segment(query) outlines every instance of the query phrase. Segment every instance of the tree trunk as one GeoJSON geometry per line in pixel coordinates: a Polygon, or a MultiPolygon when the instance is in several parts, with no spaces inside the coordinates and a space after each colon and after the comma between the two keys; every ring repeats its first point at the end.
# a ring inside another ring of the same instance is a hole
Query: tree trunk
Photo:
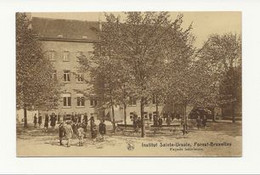
{"type": "Polygon", "coordinates": [[[124,105],[124,119],[125,129],[127,124],[126,119],[126,103],[122,104],[124,105]]]}
{"type": "Polygon", "coordinates": [[[115,119],[114,110],[114,105],[112,105],[112,118],[113,130],[114,134],[116,129],[115,123],[115,119]]]}
{"type": "Polygon", "coordinates": [[[232,123],[235,123],[235,102],[232,102],[232,114],[231,112],[232,116],[232,123]]]}
{"type": "Polygon", "coordinates": [[[28,128],[27,119],[27,110],[25,106],[24,108],[24,128],[28,128]]]}
{"type": "Polygon", "coordinates": [[[183,135],[187,133],[187,118],[186,111],[187,105],[185,102],[184,106],[184,110],[183,121],[183,135]]]}
{"type": "Polygon", "coordinates": [[[214,107],[211,112],[212,112],[212,116],[213,114],[212,118],[213,122],[216,122],[215,117],[215,107],[214,107]]]}
{"type": "Polygon", "coordinates": [[[144,116],[144,99],[142,96],[141,101],[140,107],[141,113],[141,124],[142,122],[141,129],[141,137],[145,137],[145,131],[144,116]]]}
{"type": "Polygon", "coordinates": [[[158,118],[159,117],[159,113],[158,106],[159,106],[158,101],[156,96],[156,117],[158,118]]]}

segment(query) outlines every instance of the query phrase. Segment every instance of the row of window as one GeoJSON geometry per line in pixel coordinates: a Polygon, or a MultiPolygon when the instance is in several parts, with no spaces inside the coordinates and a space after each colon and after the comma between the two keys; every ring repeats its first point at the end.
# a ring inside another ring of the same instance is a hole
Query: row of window
{"type": "MultiPolygon", "coordinates": [[[[71,99],[71,94],[63,94],[63,106],[66,107],[71,107],[72,104],[71,99]]],[[[82,94],[78,94],[76,100],[77,98],[76,102],[76,106],[80,107],[84,107],[85,105],[85,98],[82,94]]],[[[131,106],[135,106],[137,103],[136,99],[134,98],[130,98],[129,105],[131,106]]],[[[93,99],[90,99],[90,105],[91,107],[95,107],[97,104],[97,100],[93,99]]],[[[153,104],[155,104],[155,102],[153,99],[153,104]]]]}
{"type": "MultiPolygon", "coordinates": [[[[57,52],[53,50],[48,51],[46,52],[47,58],[51,61],[56,61],[57,55],[56,57],[57,53],[57,52]]],[[[62,60],[65,62],[69,62],[70,60],[70,55],[71,55],[69,51],[63,51],[62,54],[62,60]]],[[[78,58],[85,55],[84,54],[82,51],[78,51],[76,54],[77,59],[78,58]]],[[[88,52],[87,54],[92,54],[92,52],[88,52]]]]}
{"type": "MultiPolygon", "coordinates": [[[[63,81],[68,82],[72,81],[71,80],[71,72],[68,70],[64,70],[63,73],[63,81]]],[[[77,82],[83,82],[84,80],[84,74],[80,73],[76,74],[76,78],[75,76],[77,82]]],[[[56,80],[57,80],[57,71],[55,70],[52,75],[52,78],[56,80]]]]}
{"type": "MultiPolygon", "coordinates": [[[[71,95],[69,94],[64,94],[63,97],[63,107],[70,107],[72,106],[71,95]]],[[[85,105],[85,97],[84,97],[81,95],[79,95],[76,99],[76,106],[79,107],[84,107],[85,105]]],[[[90,105],[91,107],[95,107],[97,104],[97,100],[93,99],[90,99],[90,105]]]]}

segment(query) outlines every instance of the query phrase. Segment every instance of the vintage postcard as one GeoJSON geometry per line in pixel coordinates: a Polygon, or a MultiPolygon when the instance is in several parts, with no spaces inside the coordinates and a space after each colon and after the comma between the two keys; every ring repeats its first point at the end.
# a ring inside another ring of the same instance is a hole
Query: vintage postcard
{"type": "Polygon", "coordinates": [[[17,156],[143,156],[194,157],[242,157],[242,45],[241,12],[136,12],[62,12],[56,13],[16,12],[16,132],[17,156]]]}

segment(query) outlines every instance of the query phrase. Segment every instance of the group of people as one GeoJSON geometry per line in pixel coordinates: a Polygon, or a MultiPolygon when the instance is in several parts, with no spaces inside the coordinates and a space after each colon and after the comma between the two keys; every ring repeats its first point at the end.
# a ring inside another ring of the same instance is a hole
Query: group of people
{"type": "MultiPolygon", "coordinates": [[[[49,124],[53,129],[56,125],[57,119],[57,117],[55,114],[51,114],[50,116],[47,114],[46,113],[44,120],[44,125],[45,131],[47,131],[49,127],[49,124]]],[[[39,128],[40,127],[41,127],[43,119],[42,114],[41,116],[40,112],[38,118],[36,113],[33,118],[34,127],[36,128],[38,123],[39,128]]]]}
{"type": "Polygon", "coordinates": [[[63,145],[63,140],[67,140],[66,146],[70,146],[70,143],[71,139],[76,138],[79,140],[79,146],[83,146],[83,142],[87,135],[88,125],[90,128],[90,136],[92,139],[96,139],[99,133],[102,138],[106,133],[106,125],[104,120],[101,120],[98,126],[95,124],[95,120],[93,116],[91,116],[88,120],[88,115],[85,113],[84,115],[78,114],[66,115],[66,114],[62,116],[60,115],[55,115],[53,112],[51,115],[47,114],[46,113],[44,119],[42,116],[40,112],[37,118],[37,114],[34,115],[33,119],[34,127],[36,128],[38,123],[38,126],[40,129],[43,121],[44,120],[44,131],[47,132],[49,127],[51,127],[54,131],[56,124],[58,124],[59,136],[59,141],[60,145],[63,145]]]}
{"type": "Polygon", "coordinates": [[[153,125],[156,126],[162,126],[164,121],[165,121],[166,125],[170,126],[172,122],[175,119],[179,120],[181,117],[181,115],[177,113],[173,113],[169,114],[166,113],[161,116],[154,115],[153,120],[153,125]]]}
{"type": "Polygon", "coordinates": [[[196,120],[197,126],[198,129],[203,128],[207,127],[206,126],[207,120],[207,116],[205,115],[201,115],[203,116],[198,115],[196,120]]]}
{"type": "MultiPolygon", "coordinates": [[[[170,126],[173,120],[176,118],[177,120],[181,118],[180,114],[174,113],[168,114],[166,113],[161,116],[154,115],[153,118],[153,124],[154,126],[158,126],[159,127],[163,125],[163,124],[165,120],[166,125],[170,126]]],[[[140,117],[139,118],[137,114],[134,114],[132,119],[133,123],[134,131],[137,132],[139,131],[142,126],[142,121],[140,117]]],[[[150,122],[151,121],[151,117],[149,117],[150,122]]]]}
{"type": "Polygon", "coordinates": [[[91,117],[90,120],[84,118],[82,122],[78,120],[73,119],[69,120],[66,120],[60,123],[59,128],[59,139],[60,145],[63,145],[63,140],[67,140],[66,146],[67,144],[68,148],[70,146],[70,142],[72,138],[78,138],[79,142],[79,146],[83,146],[84,140],[87,136],[87,131],[88,121],[89,121],[90,121],[90,135],[92,139],[96,139],[99,131],[99,133],[102,139],[105,134],[106,134],[106,126],[104,122],[104,120],[101,120],[99,124],[99,128],[97,130],[97,126],[95,123],[94,117],[91,117]]]}

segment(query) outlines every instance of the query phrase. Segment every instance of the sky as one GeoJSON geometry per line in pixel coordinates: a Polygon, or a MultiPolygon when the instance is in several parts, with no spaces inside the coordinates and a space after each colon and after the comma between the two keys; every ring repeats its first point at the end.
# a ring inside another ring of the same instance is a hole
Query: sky
{"type": "MultiPolygon", "coordinates": [[[[169,12],[173,21],[178,14],[182,13],[184,15],[183,20],[183,27],[186,28],[193,22],[193,27],[192,34],[196,37],[195,44],[196,47],[201,47],[203,44],[211,34],[222,34],[232,32],[232,33],[241,34],[242,26],[242,17],[241,12],[230,12],[224,11],[226,12],[169,12]]],[[[50,12],[46,13],[39,12],[35,13],[32,13],[32,17],[42,17],[46,18],[65,19],[71,19],[89,21],[99,21],[97,20],[105,21],[104,12],[60,12],[56,13],[54,12],[50,13],[50,12]]],[[[125,15],[121,12],[108,12],[116,15],[120,15],[123,20],[125,15]]]]}

